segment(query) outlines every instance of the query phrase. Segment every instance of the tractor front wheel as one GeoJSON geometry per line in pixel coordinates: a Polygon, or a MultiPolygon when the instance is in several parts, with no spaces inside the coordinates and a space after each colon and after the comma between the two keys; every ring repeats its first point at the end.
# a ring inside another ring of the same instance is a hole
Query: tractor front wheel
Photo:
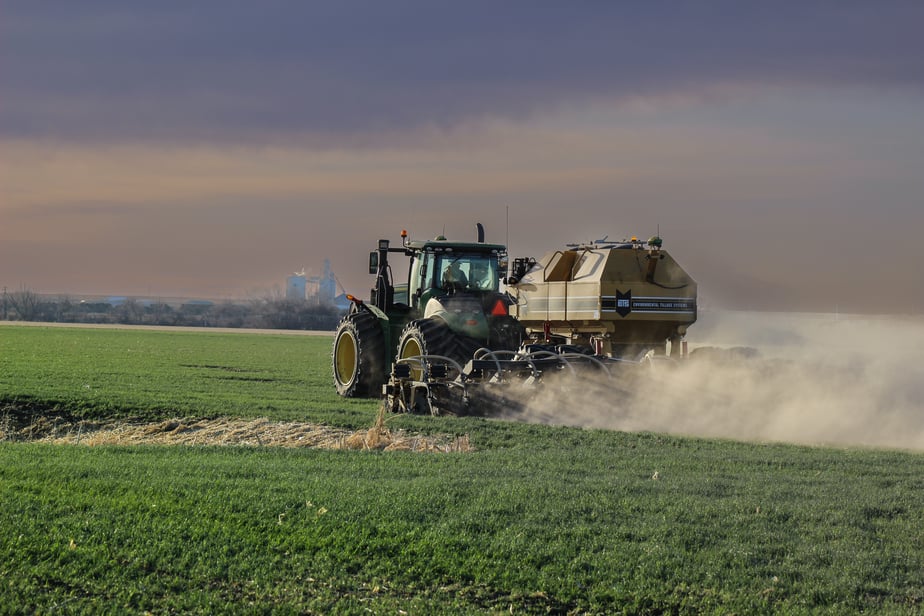
{"type": "MultiPolygon", "coordinates": [[[[413,320],[406,326],[399,339],[397,356],[398,360],[419,356],[446,356],[458,361],[455,345],[455,335],[443,321],[435,318],[413,320]]],[[[417,366],[412,364],[411,372],[415,380],[420,380],[422,371],[417,366]]]]}
{"type": "Polygon", "coordinates": [[[343,397],[376,397],[380,392],[381,386],[384,382],[385,344],[384,334],[376,316],[368,312],[355,312],[342,319],[335,334],[332,357],[332,367],[334,383],[338,393],[343,397]]]}
{"type": "MultiPolygon", "coordinates": [[[[413,320],[406,326],[400,337],[397,349],[397,359],[402,360],[420,356],[436,356],[447,357],[456,361],[460,359],[457,349],[457,337],[443,320],[433,318],[413,320]]],[[[429,414],[438,415],[443,404],[436,393],[435,385],[409,385],[404,393],[405,403],[409,411],[416,414],[429,414]]],[[[423,379],[423,365],[411,361],[410,366],[412,380],[419,381],[423,379]]]]}

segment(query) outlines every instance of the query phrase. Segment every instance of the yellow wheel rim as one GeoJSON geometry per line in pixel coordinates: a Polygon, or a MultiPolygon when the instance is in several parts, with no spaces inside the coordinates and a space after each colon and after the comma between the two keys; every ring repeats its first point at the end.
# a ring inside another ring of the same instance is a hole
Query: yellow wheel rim
{"type": "Polygon", "coordinates": [[[357,360],[356,341],[352,334],[348,332],[343,332],[338,340],[335,355],[335,363],[336,375],[338,382],[344,385],[349,384],[355,376],[357,365],[357,360]]]}
{"type": "MultiPolygon", "coordinates": [[[[402,359],[418,356],[424,353],[418,340],[414,338],[408,338],[402,347],[399,358],[402,359]]],[[[415,380],[420,380],[422,377],[422,371],[417,363],[409,362],[411,369],[411,377],[415,380]]]]}

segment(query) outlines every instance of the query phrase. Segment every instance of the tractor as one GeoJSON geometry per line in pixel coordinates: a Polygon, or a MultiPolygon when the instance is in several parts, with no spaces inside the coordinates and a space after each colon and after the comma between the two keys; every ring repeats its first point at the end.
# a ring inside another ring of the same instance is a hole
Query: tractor
{"type": "MultiPolygon", "coordinates": [[[[513,351],[520,346],[524,329],[510,313],[513,298],[500,290],[500,280],[506,275],[507,255],[506,246],[484,242],[484,227],[478,223],[476,242],[452,242],[441,236],[425,241],[409,240],[406,230],[401,232],[401,247],[392,247],[388,239],[379,239],[378,248],[369,255],[369,272],[377,277],[368,302],[350,295],[351,311],[341,320],[335,335],[332,358],[334,383],[339,394],[345,397],[376,397],[381,395],[395,362],[421,356],[443,358],[450,363],[466,363],[479,347],[513,351]],[[396,253],[409,257],[406,282],[395,284],[389,256],[396,253]]],[[[433,410],[420,407],[426,403],[423,399],[414,406],[419,411],[433,410]]],[[[422,367],[410,372],[420,378],[422,367]]]]}

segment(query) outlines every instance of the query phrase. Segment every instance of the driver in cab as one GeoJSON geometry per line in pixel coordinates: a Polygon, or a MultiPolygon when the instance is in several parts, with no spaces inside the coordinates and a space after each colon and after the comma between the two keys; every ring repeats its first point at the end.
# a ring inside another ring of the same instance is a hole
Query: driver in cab
{"type": "Polygon", "coordinates": [[[466,276],[458,263],[453,262],[444,270],[443,277],[443,287],[447,289],[456,290],[462,290],[466,288],[468,281],[466,276]]]}

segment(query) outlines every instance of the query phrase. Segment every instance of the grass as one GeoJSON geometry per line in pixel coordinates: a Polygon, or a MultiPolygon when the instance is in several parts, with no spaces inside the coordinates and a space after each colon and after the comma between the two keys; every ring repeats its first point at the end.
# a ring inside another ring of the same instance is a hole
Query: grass
{"type": "MultiPolygon", "coordinates": [[[[471,434],[474,453],[428,454],[214,447],[93,447],[0,442],[0,613],[66,612],[423,613],[921,613],[924,603],[924,455],[897,451],[810,448],[550,427],[476,419],[400,417],[391,421],[408,428],[471,434]]],[[[227,414],[320,420],[369,427],[375,415],[375,403],[345,404],[328,393],[328,338],[36,329],[0,327],[0,404],[63,409],[78,402],[81,416],[158,416],[162,413],[227,414]],[[239,380],[237,390],[221,392],[205,365],[221,365],[264,380],[239,380]],[[40,377],[49,371],[37,358],[51,358],[61,346],[72,350],[54,362],[55,383],[40,377]],[[81,392],[82,381],[93,375],[103,394],[81,392]],[[88,348],[101,369],[98,374],[79,359],[88,348]],[[139,347],[150,360],[129,361],[139,347]]]]}
{"type": "Polygon", "coordinates": [[[313,419],[336,425],[353,426],[365,422],[376,405],[371,400],[341,400],[329,385],[331,338],[324,336],[302,336],[199,332],[39,327],[0,325],[0,403],[21,408],[55,409],[76,418],[154,418],[190,415],[203,416],[267,417],[276,420],[313,419]]]}

